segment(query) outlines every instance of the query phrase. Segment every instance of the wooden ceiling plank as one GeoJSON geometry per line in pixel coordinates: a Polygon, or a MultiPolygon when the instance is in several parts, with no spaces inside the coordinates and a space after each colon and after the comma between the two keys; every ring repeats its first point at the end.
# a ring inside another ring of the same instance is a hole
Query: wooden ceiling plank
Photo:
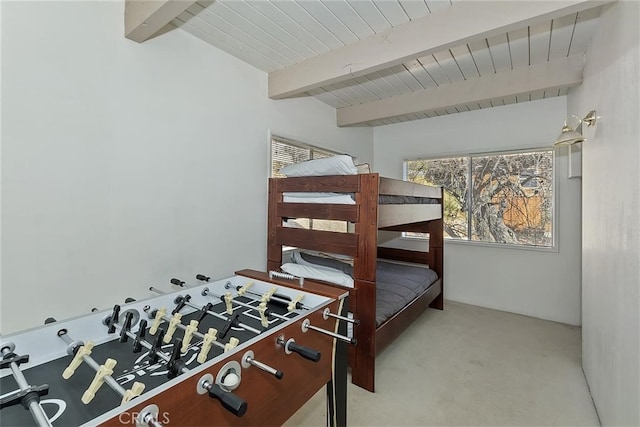
{"type": "Polygon", "coordinates": [[[520,94],[515,96],[515,103],[519,103],[526,102],[530,101],[530,94],[520,94]]]}
{"type": "Polygon", "coordinates": [[[346,0],[332,0],[322,3],[335,15],[341,19],[344,23],[359,39],[363,39],[374,34],[373,30],[371,28],[346,0]]]}
{"type": "Polygon", "coordinates": [[[517,103],[517,97],[514,95],[510,95],[512,96],[507,96],[502,98],[504,105],[508,105],[517,103]]]}
{"type": "Polygon", "coordinates": [[[473,57],[469,49],[468,45],[465,45],[457,47],[451,48],[450,51],[454,59],[458,65],[462,73],[465,80],[479,77],[479,72],[473,57]]]}
{"type": "Polygon", "coordinates": [[[196,2],[189,0],[165,0],[161,1],[145,0],[125,0],[125,18],[124,16],[125,37],[134,41],[141,43],[151,38],[166,27],[170,22],[196,2]]]}
{"type": "Polygon", "coordinates": [[[381,13],[385,16],[386,20],[390,23],[393,28],[409,21],[409,17],[401,6],[397,1],[381,0],[373,0],[375,5],[381,13]]]}
{"type": "Polygon", "coordinates": [[[280,66],[271,60],[256,52],[251,52],[253,48],[243,45],[236,40],[224,33],[216,31],[212,31],[208,28],[204,29],[207,24],[194,18],[192,15],[184,16],[185,12],[174,20],[181,22],[180,28],[189,33],[202,40],[218,47],[222,50],[248,63],[261,70],[268,71],[280,68],[280,66]]]}
{"type": "Polygon", "coordinates": [[[427,55],[429,56],[422,57],[418,59],[424,68],[429,74],[433,79],[438,86],[447,84],[451,83],[447,75],[439,64],[432,55],[427,55]]]}
{"type": "Polygon", "coordinates": [[[518,95],[546,89],[551,90],[579,85],[582,81],[582,73],[583,67],[582,54],[554,61],[521,68],[448,85],[444,85],[432,90],[413,93],[350,107],[341,108],[337,110],[338,126],[347,126],[358,125],[380,119],[413,113],[435,110],[439,112],[447,108],[472,103],[481,103],[487,100],[496,100],[495,105],[502,99],[518,95]]]}
{"type": "Polygon", "coordinates": [[[247,46],[252,46],[254,50],[260,53],[278,63],[283,67],[292,65],[296,62],[284,55],[278,47],[273,47],[263,42],[262,38],[258,38],[246,32],[237,26],[235,20],[228,20],[219,14],[218,9],[224,8],[217,3],[213,3],[218,7],[206,8],[200,13],[196,17],[209,24],[212,30],[216,29],[225,33],[247,46]]]}
{"type": "Polygon", "coordinates": [[[371,0],[350,2],[350,4],[372,30],[375,34],[388,30],[391,26],[384,16],[374,4],[371,0]]]}
{"type": "Polygon", "coordinates": [[[417,91],[425,89],[422,85],[412,73],[408,71],[406,67],[402,64],[393,68],[398,78],[412,91],[417,91]]]}
{"type": "Polygon", "coordinates": [[[549,48],[551,33],[551,21],[544,22],[529,26],[529,39],[530,61],[531,64],[535,64],[545,62],[549,59],[549,48]]]}
{"type": "Polygon", "coordinates": [[[362,76],[355,79],[359,84],[379,99],[384,99],[382,98],[388,97],[388,94],[382,90],[373,82],[366,76],[362,76]]]}
{"type": "Polygon", "coordinates": [[[345,93],[341,90],[336,88],[332,85],[329,86],[325,88],[327,92],[328,93],[332,95],[339,101],[340,106],[335,108],[342,108],[354,105],[350,102],[349,96],[344,94],[345,93]]]}
{"type": "Polygon", "coordinates": [[[201,39],[217,46],[218,42],[223,44],[222,50],[243,60],[261,70],[270,69],[272,70],[281,68],[282,65],[250,46],[240,41],[210,24],[202,19],[198,16],[193,16],[189,12],[185,12],[178,17],[185,22],[179,27],[195,35],[201,39]]]}
{"type": "Polygon", "coordinates": [[[427,6],[431,13],[433,13],[444,8],[448,8],[452,4],[450,0],[426,0],[425,2],[427,6]]]}
{"type": "Polygon", "coordinates": [[[351,105],[360,104],[380,99],[371,93],[359,84],[354,80],[353,80],[333,84],[332,87],[339,90],[347,96],[348,96],[348,100],[351,105]]]}
{"type": "Polygon", "coordinates": [[[507,33],[488,38],[489,48],[496,73],[498,73],[512,69],[510,52],[506,34],[507,33]]]}
{"type": "Polygon", "coordinates": [[[332,93],[322,89],[322,92],[314,95],[313,96],[319,100],[335,108],[339,108],[344,107],[350,105],[345,102],[336,96],[332,93]]]}
{"type": "Polygon", "coordinates": [[[239,14],[235,10],[228,6],[235,2],[221,2],[219,1],[215,3],[218,7],[214,9],[211,6],[208,10],[215,11],[216,15],[227,22],[233,23],[239,30],[246,32],[248,36],[260,43],[274,50],[277,54],[286,58],[290,61],[294,63],[307,59],[290,47],[282,39],[274,37],[271,33],[266,31],[252,22],[243,15],[239,14]]]}
{"type": "Polygon", "coordinates": [[[398,73],[405,68],[399,65],[378,72],[378,76],[379,75],[384,78],[389,85],[394,88],[394,91],[398,94],[403,94],[413,92],[413,90],[399,77],[398,73]]]}
{"type": "MultiPolygon", "coordinates": [[[[354,79],[351,83],[356,83],[352,85],[354,90],[358,92],[359,96],[362,98],[363,102],[369,102],[381,99],[367,87],[369,86],[361,84],[359,79],[354,79]]],[[[367,80],[362,80],[365,81],[367,80]]]]}
{"type": "Polygon", "coordinates": [[[535,91],[530,93],[530,98],[532,101],[535,100],[543,99],[544,93],[544,91],[535,91]]]}
{"type": "Polygon", "coordinates": [[[295,27],[292,21],[287,25],[283,25],[275,22],[271,18],[264,15],[243,1],[232,0],[234,1],[225,1],[223,4],[234,11],[241,16],[275,38],[305,59],[315,56],[319,54],[329,52],[328,48],[320,43],[307,32],[299,27],[295,27]],[[291,31],[295,31],[295,36],[292,35],[291,31]]]}
{"type": "Polygon", "coordinates": [[[571,14],[573,15],[566,16],[553,20],[551,32],[551,38],[549,60],[551,60],[568,56],[572,37],[574,31],[577,14],[571,14]]]}
{"type": "Polygon", "coordinates": [[[397,96],[403,93],[400,91],[387,80],[384,76],[379,73],[381,72],[376,72],[366,76],[373,82],[373,83],[385,93],[388,94],[382,98],[389,97],[397,96]]]}
{"type": "Polygon", "coordinates": [[[417,59],[410,61],[403,64],[408,71],[425,89],[438,87],[437,85],[431,76],[427,72],[419,61],[417,59]]]}
{"type": "Polygon", "coordinates": [[[254,8],[267,16],[272,16],[277,17],[282,21],[284,15],[287,19],[295,22],[298,26],[303,28],[324,45],[330,49],[336,49],[345,45],[331,33],[296,2],[288,1],[273,2],[261,0],[249,2],[254,8]]]}
{"type": "MultiPolygon", "coordinates": [[[[609,3],[615,0],[566,0],[549,2],[529,1],[507,2],[460,2],[354,43],[269,74],[269,96],[274,99],[279,99],[298,95],[314,87],[318,87],[366,74],[396,65],[417,57],[422,57],[446,49],[464,44],[476,39],[492,37],[528,25],[545,21],[609,3]]],[[[293,2],[279,2],[277,6],[298,5],[293,2]]],[[[354,9],[356,4],[368,4],[365,2],[354,2],[354,9]]]]}
{"type": "Polygon", "coordinates": [[[495,70],[486,38],[482,40],[474,41],[469,43],[468,45],[477,68],[481,76],[495,74],[495,70]]]}
{"type": "Polygon", "coordinates": [[[327,8],[325,4],[321,2],[311,1],[303,1],[298,4],[304,9],[328,31],[345,45],[358,41],[359,39],[331,10],[327,8]]]}
{"type": "Polygon", "coordinates": [[[507,34],[511,58],[512,68],[518,68],[530,65],[529,58],[529,39],[528,34],[529,32],[528,28],[529,27],[512,31],[507,34]]]}
{"type": "Polygon", "coordinates": [[[427,8],[426,3],[422,0],[399,0],[400,5],[408,16],[410,20],[413,20],[430,13],[429,9],[427,8]]]}
{"type": "Polygon", "coordinates": [[[435,52],[433,56],[447,76],[449,81],[453,82],[465,80],[464,76],[461,71],[458,65],[453,56],[449,50],[439,52],[435,52]]]}

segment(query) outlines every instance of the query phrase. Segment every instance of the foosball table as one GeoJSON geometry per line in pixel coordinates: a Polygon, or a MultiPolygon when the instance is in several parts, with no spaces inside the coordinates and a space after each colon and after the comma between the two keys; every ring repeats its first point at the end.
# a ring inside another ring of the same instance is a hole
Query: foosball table
{"type": "Polygon", "coordinates": [[[65,321],[48,320],[44,326],[1,337],[0,426],[34,426],[127,425],[132,426],[281,425],[319,390],[327,387],[327,425],[346,425],[346,346],[355,342],[346,336],[346,323],[354,321],[346,316],[346,291],[312,282],[292,282],[290,277],[278,278],[252,270],[242,270],[232,277],[216,281],[199,274],[194,285],[175,278],[170,281],[174,286],[165,291],[150,287],[155,296],[141,300],[128,299],[122,305],[65,321]]]}

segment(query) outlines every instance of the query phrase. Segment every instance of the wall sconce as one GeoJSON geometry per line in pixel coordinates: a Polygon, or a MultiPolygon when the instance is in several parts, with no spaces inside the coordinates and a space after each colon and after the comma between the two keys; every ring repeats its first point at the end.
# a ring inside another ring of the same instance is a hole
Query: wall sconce
{"type": "Polygon", "coordinates": [[[586,122],[587,126],[595,126],[596,120],[596,114],[595,110],[591,110],[583,119],[581,119],[574,115],[568,116],[564,121],[564,125],[561,133],[556,140],[553,147],[571,145],[585,141],[586,139],[582,134],[581,124],[586,122]],[[575,123],[575,127],[570,125],[571,122],[575,123]],[[580,129],[578,130],[579,125],[580,129]]]}

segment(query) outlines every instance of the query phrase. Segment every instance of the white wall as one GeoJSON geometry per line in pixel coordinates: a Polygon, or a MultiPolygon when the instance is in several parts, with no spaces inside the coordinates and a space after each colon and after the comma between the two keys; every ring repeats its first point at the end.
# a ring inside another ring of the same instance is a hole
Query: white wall
{"type": "MultiPolygon", "coordinates": [[[[567,179],[567,152],[556,153],[556,171],[558,251],[542,251],[483,246],[445,241],[445,298],[466,303],[557,321],[574,325],[580,324],[580,179],[567,179]]],[[[374,151],[375,169],[383,175],[401,178],[403,160],[421,157],[431,157],[536,147],[549,147],[558,135],[566,112],[566,97],[542,100],[379,127],[374,129],[374,151]]]]}
{"type": "Polygon", "coordinates": [[[639,3],[635,1],[622,1],[605,8],[587,53],[583,85],[568,94],[568,113],[582,115],[595,108],[599,117],[595,129],[585,129],[588,140],[583,144],[583,247],[582,251],[583,301],[583,365],[593,398],[603,425],[640,425],[640,141],[640,91],[639,87],[640,61],[639,3]]]}
{"type": "Polygon", "coordinates": [[[267,75],[178,29],[141,45],[123,37],[124,2],[116,2],[2,2],[2,244],[1,331],[5,333],[37,325],[49,316],[60,318],[87,313],[93,307],[108,308],[128,297],[146,297],[149,284],[166,288],[170,277],[192,278],[198,271],[220,279],[242,268],[266,268],[266,219],[269,131],[352,153],[363,161],[372,162],[372,129],[337,129],[334,109],[310,98],[274,102],[267,98],[267,75]]]}

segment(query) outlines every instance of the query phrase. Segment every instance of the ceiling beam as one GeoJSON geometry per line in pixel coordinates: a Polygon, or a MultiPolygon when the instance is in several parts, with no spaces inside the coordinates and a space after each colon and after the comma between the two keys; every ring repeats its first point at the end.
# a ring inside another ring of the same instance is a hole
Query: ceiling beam
{"type": "Polygon", "coordinates": [[[149,39],[162,30],[175,18],[196,2],[191,0],[125,0],[125,37],[135,41],[141,43],[149,39]]]}
{"type": "Polygon", "coordinates": [[[468,80],[440,86],[434,89],[415,92],[408,94],[337,109],[337,126],[348,126],[363,125],[376,120],[387,119],[417,113],[427,113],[438,110],[520,95],[543,90],[553,90],[580,85],[583,79],[583,55],[575,55],[565,58],[468,80]]]}
{"type": "Polygon", "coordinates": [[[581,0],[541,1],[524,0],[520,1],[462,1],[388,30],[283,69],[269,73],[269,97],[273,99],[281,99],[300,95],[307,91],[364,75],[453,47],[461,46],[471,41],[490,37],[533,24],[547,21],[615,1],[611,0],[591,1],[581,0]]]}

